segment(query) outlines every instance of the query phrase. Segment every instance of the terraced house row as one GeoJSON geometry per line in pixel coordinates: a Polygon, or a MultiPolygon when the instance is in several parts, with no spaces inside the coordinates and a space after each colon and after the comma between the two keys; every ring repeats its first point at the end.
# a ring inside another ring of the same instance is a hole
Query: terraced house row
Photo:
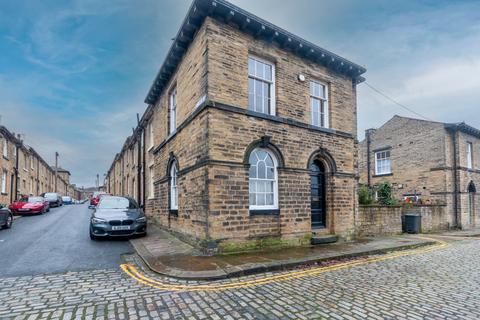
{"type": "Polygon", "coordinates": [[[74,186],[70,184],[70,172],[61,168],[57,168],[57,179],[55,179],[55,167],[51,167],[39,154],[34,148],[25,144],[20,135],[16,135],[3,126],[0,126],[0,145],[1,149],[0,166],[0,204],[6,205],[11,203],[22,195],[39,195],[45,192],[55,192],[55,190],[62,195],[68,195],[76,199],[76,191],[74,186]]]}
{"type": "Polygon", "coordinates": [[[223,0],[194,0],[145,100],[148,105],[137,126],[115,158],[107,174],[105,184],[110,193],[134,196],[145,208],[147,215],[159,225],[181,235],[186,239],[209,247],[223,249],[238,245],[254,245],[263,239],[269,243],[303,244],[316,236],[328,235],[350,238],[354,235],[354,218],[357,208],[357,121],[356,86],[363,81],[364,68],[276,26],[223,0]]]}

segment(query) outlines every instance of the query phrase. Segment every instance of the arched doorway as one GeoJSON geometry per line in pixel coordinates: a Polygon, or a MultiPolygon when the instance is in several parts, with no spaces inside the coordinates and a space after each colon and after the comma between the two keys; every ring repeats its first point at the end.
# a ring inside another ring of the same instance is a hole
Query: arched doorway
{"type": "Polygon", "coordinates": [[[315,160],[311,162],[309,167],[311,184],[310,188],[311,190],[311,222],[312,228],[325,228],[327,224],[326,223],[326,186],[325,167],[323,163],[319,160],[315,160]]]}
{"type": "Polygon", "coordinates": [[[468,189],[468,210],[469,214],[470,226],[474,226],[475,224],[475,201],[476,187],[473,181],[472,180],[469,184],[468,189]]]}

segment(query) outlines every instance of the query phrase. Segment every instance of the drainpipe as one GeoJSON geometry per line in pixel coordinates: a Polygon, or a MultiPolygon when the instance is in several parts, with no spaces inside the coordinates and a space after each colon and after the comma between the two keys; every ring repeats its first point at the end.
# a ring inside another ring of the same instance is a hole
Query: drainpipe
{"type": "Polygon", "coordinates": [[[37,183],[36,194],[39,195],[40,180],[39,171],[39,160],[37,157],[37,183]]]}
{"type": "Polygon", "coordinates": [[[141,135],[140,118],[138,112],[137,114],[137,126],[140,130],[140,136],[139,136],[137,131],[137,137],[136,135],[137,141],[137,162],[136,160],[137,166],[137,179],[136,177],[137,183],[137,199],[136,199],[139,204],[141,204],[141,183],[140,185],[141,179],[141,172],[142,168],[141,159],[141,143],[142,145],[141,139],[141,135]]]}
{"type": "Polygon", "coordinates": [[[19,149],[17,144],[15,145],[16,151],[16,155],[14,172],[15,178],[15,193],[14,200],[17,201],[18,197],[18,175],[19,157],[19,149]]]}
{"type": "Polygon", "coordinates": [[[458,166],[457,157],[458,149],[457,132],[458,132],[456,128],[450,133],[452,134],[453,144],[453,168],[454,190],[454,198],[453,196],[454,204],[454,225],[457,229],[458,228],[460,223],[459,210],[459,198],[458,200],[459,195],[458,166]]]}
{"type": "Polygon", "coordinates": [[[143,138],[143,143],[142,150],[143,154],[142,165],[142,177],[143,193],[142,195],[143,201],[144,208],[146,205],[146,178],[145,180],[146,172],[146,140],[145,127],[142,128],[143,138]]]}
{"type": "Polygon", "coordinates": [[[371,135],[377,130],[372,128],[371,129],[367,129],[365,132],[366,140],[367,147],[366,145],[367,151],[366,149],[367,157],[367,183],[369,190],[371,187],[371,141],[371,135]]]}
{"type": "Polygon", "coordinates": [[[140,151],[141,145],[141,137],[139,137],[137,143],[137,162],[136,160],[137,166],[137,178],[136,176],[137,186],[136,184],[137,190],[136,192],[137,196],[137,202],[141,204],[141,183],[140,185],[141,179],[141,172],[142,166],[140,160],[141,162],[141,149],[140,151]]]}
{"type": "Polygon", "coordinates": [[[370,152],[371,148],[371,143],[370,130],[366,130],[366,135],[367,151],[367,184],[369,189],[371,186],[371,156],[370,152]]]}

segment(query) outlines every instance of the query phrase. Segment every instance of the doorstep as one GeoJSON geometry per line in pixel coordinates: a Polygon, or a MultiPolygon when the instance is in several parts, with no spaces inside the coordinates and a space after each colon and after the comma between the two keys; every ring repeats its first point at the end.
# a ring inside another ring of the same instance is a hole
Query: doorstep
{"type": "Polygon", "coordinates": [[[339,242],[317,246],[301,247],[259,251],[247,253],[206,256],[190,245],[180,240],[170,233],[150,224],[149,233],[146,237],[130,240],[137,253],[148,267],[153,271],[162,275],[187,280],[211,280],[228,278],[251,274],[289,269],[297,266],[314,264],[319,262],[379,254],[435,244],[435,240],[422,238],[412,235],[403,235],[360,239],[354,242],[339,242]]]}

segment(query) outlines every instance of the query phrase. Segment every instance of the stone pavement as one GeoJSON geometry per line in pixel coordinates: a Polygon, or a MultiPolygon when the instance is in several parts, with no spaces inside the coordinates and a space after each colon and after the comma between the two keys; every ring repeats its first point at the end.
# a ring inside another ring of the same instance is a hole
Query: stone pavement
{"type": "Polygon", "coordinates": [[[270,250],[262,252],[210,256],[206,256],[191,246],[183,242],[168,232],[151,225],[147,237],[130,240],[138,254],[151,269],[160,274],[183,279],[198,280],[211,280],[285,269],[300,265],[313,264],[323,261],[385,252],[432,244],[432,240],[410,235],[404,235],[385,237],[368,238],[353,242],[341,242],[301,248],[293,248],[270,250]]]}
{"type": "MultiPolygon", "coordinates": [[[[187,291],[177,292],[161,290],[142,284],[129,277],[119,269],[73,272],[62,274],[0,279],[0,319],[426,319],[480,319],[480,296],[478,290],[480,283],[480,257],[478,253],[479,239],[460,239],[450,240],[451,246],[430,252],[423,252],[387,260],[362,264],[342,269],[261,285],[218,291],[187,291]]],[[[219,280],[211,283],[221,284],[258,278],[285,273],[285,271],[232,279],[219,280]]],[[[169,279],[152,273],[147,276],[170,282],[195,285],[203,282],[169,279]]],[[[135,257],[127,257],[130,262],[135,257]]]]}
{"type": "Polygon", "coordinates": [[[473,228],[475,229],[459,230],[449,231],[441,233],[442,235],[446,236],[465,237],[479,237],[480,235],[480,228],[473,228]]]}

